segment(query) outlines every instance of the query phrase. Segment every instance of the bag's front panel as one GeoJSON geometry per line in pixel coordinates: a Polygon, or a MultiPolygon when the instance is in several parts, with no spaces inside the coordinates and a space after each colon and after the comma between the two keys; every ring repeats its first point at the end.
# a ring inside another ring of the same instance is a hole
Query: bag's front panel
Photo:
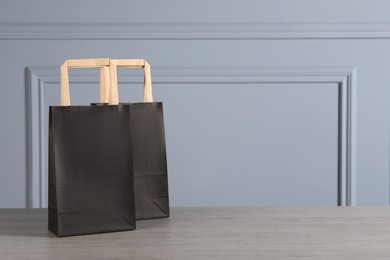
{"type": "Polygon", "coordinates": [[[129,110],[127,106],[82,106],[78,107],[51,107],[52,127],[52,140],[53,144],[54,168],[50,174],[55,176],[55,192],[57,204],[58,226],[58,235],[63,236],[125,230],[131,230],[135,228],[134,189],[131,138],[129,116],[129,110]]]}
{"type": "Polygon", "coordinates": [[[149,219],[165,217],[169,217],[169,206],[166,151],[164,125],[162,103],[136,103],[130,104],[130,114],[132,133],[133,157],[134,167],[135,189],[136,219],[149,219]]]}

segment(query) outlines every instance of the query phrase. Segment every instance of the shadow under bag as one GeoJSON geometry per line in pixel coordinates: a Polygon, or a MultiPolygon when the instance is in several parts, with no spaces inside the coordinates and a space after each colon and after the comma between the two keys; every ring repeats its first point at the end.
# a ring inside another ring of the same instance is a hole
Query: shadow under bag
{"type": "Polygon", "coordinates": [[[117,73],[117,68],[144,68],[144,103],[119,103],[129,107],[130,115],[133,166],[135,197],[136,219],[140,220],[169,217],[169,207],[168,184],[166,150],[164,127],[163,107],[161,102],[153,102],[150,66],[145,60],[116,60],[110,59],[111,84],[110,93],[110,102],[114,103],[118,103],[117,73]]]}
{"type": "Polygon", "coordinates": [[[49,230],[59,236],[67,236],[128,230],[134,230],[136,226],[135,217],[133,161],[130,119],[130,112],[128,106],[70,106],[68,78],[67,68],[94,67],[105,67],[108,74],[109,59],[101,59],[99,60],[83,60],[83,64],[76,60],[68,60],[61,68],[61,106],[51,106],[49,114],[49,211],[48,222],[49,230]]]}

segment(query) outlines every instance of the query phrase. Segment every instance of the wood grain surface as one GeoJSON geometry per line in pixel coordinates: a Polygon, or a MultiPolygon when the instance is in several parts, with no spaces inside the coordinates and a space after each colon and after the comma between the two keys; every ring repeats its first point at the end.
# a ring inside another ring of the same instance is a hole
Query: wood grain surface
{"type": "Polygon", "coordinates": [[[390,259],[390,207],[262,207],[260,208],[172,208],[172,216],[168,219],[149,220],[137,222],[137,231],[121,232],[62,238],[57,238],[47,230],[47,210],[41,209],[0,209],[0,259],[170,259],[347,259],[390,259]]]}

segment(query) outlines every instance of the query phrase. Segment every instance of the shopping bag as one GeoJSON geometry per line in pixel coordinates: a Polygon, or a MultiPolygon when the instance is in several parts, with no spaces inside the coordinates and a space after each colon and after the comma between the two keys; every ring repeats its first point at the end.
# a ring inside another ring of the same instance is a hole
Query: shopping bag
{"type": "Polygon", "coordinates": [[[151,76],[150,67],[149,63],[144,60],[116,60],[110,59],[110,81],[111,83],[109,97],[111,104],[118,104],[117,68],[144,68],[144,103],[118,103],[129,106],[131,131],[131,139],[133,155],[133,165],[135,196],[136,219],[139,220],[168,217],[170,213],[169,208],[167,165],[164,127],[163,106],[161,102],[153,102],[151,76]]]}
{"type": "MultiPolygon", "coordinates": [[[[105,82],[109,77],[109,59],[98,59],[94,60],[68,60],[61,66],[61,106],[51,106],[49,113],[49,200],[48,229],[59,236],[68,236],[127,230],[134,230],[136,226],[135,219],[134,184],[133,172],[130,118],[128,106],[115,105],[105,106],[70,106],[68,75],[68,68],[101,67],[101,79],[105,82]]],[[[108,98],[107,87],[102,89],[100,102],[106,102],[108,98]]]]}

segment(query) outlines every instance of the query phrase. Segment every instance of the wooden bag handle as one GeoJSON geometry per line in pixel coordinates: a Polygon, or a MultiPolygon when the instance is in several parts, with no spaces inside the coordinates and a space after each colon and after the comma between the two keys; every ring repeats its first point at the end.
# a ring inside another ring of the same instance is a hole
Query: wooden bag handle
{"type": "Polygon", "coordinates": [[[149,64],[146,60],[142,59],[121,59],[117,60],[110,59],[110,80],[111,84],[109,98],[109,103],[114,105],[119,104],[118,92],[117,73],[117,68],[144,68],[144,93],[143,102],[153,102],[152,88],[151,75],[151,69],[149,64]]]}
{"type": "Polygon", "coordinates": [[[110,59],[102,59],[84,59],[70,60],[66,60],[61,67],[61,106],[71,106],[70,98],[69,81],[68,73],[68,69],[73,68],[100,68],[100,103],[109,103],[110,77],[110,59]]]}

